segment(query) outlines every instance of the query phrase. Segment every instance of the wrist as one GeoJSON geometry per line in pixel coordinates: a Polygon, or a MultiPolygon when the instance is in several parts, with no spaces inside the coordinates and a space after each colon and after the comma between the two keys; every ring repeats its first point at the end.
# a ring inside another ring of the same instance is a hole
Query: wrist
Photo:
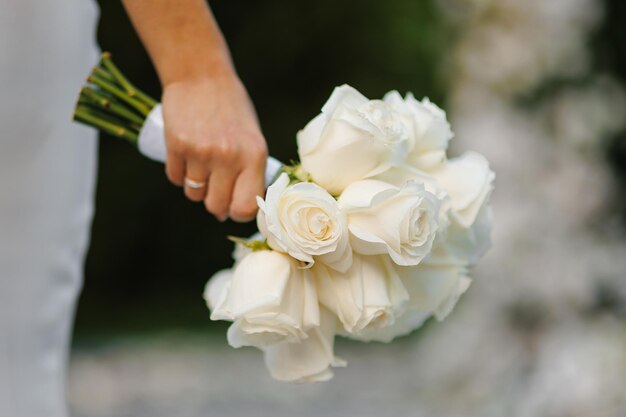
{"type": "Polygon", "coordinates": [[[164,68],[159,71],[159,76],[163,89],[169,85],[186,81],[214,80],[217,81],[231,80],[237,77],[236,73],[229,56],[214,56],[206,55],[202,58],[195,57],[189,60],[174,61],[174,65],[170,68],[164,68]]]}

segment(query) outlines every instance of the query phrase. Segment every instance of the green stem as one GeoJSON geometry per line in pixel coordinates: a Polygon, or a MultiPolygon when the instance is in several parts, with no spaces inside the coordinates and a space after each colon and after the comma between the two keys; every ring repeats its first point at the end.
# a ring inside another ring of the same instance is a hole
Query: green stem
{"type": "Polygon", "coordinates": [[[157,101],[141,91],[142,90],[136,90],[136,94],[138,99],[142,100],[145,104],[149,106],[150,110],[152,110],[158,103],[157,101]]]}
{"type": "Polygon", "coordinates": [[[147,117],[150,112],[150,108],[147,107],[147,105],[131,97],[126,93],[107,81],[93,74],[88,77],[87,81],[98,86],[99,87],[108,92],[119,98],[128,104],[133,108],[146,117],[147,117]]]}
{"type": "Polygon", "coordinates": [[[134,86],[121,72],[113,62],[111,58],[111,54],[108,52],[103,52],[101,59],[103,65],[117,82],[124,88],[130,97],[134,97],[141,101],[151,109],[158,104],[157,102],[146,94],[134,86]]]}
{"type": "Polygon", "coordinates": [[[134,144],[137,144],[138,138],[137,133],[133,132],[126,128],[115,124],[102,118],[96,113],[92,111],[89,107],[79,104],[76,109],[74,115],[75,120],[104,131],[110,134],[127,140],[134,144]]]}
{"type": "Polygon", "coordinates": [[[99,94],[99,91],[97,91],[88,87],[84,87],[81,91],[81,96],[87,99],[102,108],[102,109],[109,110],[116,115],[140,125],[142,125],[146,119],[139,116],[124,106],[110,100],[110,99],[99,94]]]}
{"type": "Polygon", "coordinates": [[[98,105],[91,99],[84,96],[80,96],[79,99],[78,104],[85,105],[90,109],[92,113],[96,113],[100,117],[113,123],[135,131],[139,132],[140,128],[135,128],[138,124],[130,121],[110,111],[110,109],[104,109],[98,105]]]}
{"type": "Polygon", "coordinates": [[[99,107],[95,106],[92,100],[87,99],[81,96],[77,104],[85,107],[89,110],[90,114],[94,115],[103,120],[108,122],[125,128],[131,130],[137,131],[138,133],[139,129],[134,128],[132,124],[126,120],[118,118],[117,116],[110,112],[104,111],[99,107]]]}
{"type": "Polygon", "coordinates": [[[93,68],[92,73],[110,82],[115,82],[115,80],[113,76],[108,72],[102,68],[97,66],[93,68]]]}

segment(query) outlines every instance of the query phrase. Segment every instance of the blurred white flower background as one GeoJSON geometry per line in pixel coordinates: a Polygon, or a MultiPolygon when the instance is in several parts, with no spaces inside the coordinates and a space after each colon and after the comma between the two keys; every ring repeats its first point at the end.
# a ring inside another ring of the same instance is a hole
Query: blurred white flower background
{"type": "Polygon", "coordinates": [[[605,158],[607,140],[626,127],[626,91],[617,79],[593,69],[591,36],[605,18],[604,2],[594,0],[441,0],[438,5],[456,35],[448,63],[450,84],[447,111],[456,137],[451,141],[451,156],[472,148],[486,156],[497,176],[493,200],[495,219],[492,249],[472,272],[473,285],[445,322],[427,326],[415,335],[388,344],[359,344],[338,340],[337,354],[350,349],[350,368],[338,370],[332,382],[310,386],[286,385],[270,381],[256,350],[231,350],[222,339],[170,332],[149,340],[122,339],[91,349],[75,349],[70,374],[70,399],[75,415],[88,417],[121,416],[378,416],[382,415],[440,417],[622,417],[626,412],[626,237],[617,214],[611,208],[618,184],[605,158]]]}

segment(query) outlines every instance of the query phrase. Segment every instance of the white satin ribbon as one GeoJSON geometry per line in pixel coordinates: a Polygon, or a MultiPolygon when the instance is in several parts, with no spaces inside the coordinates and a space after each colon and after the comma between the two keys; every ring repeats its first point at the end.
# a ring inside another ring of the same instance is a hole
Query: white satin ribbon
{"type": "MultiPolygon", "coordinates": [[[[165,162],[166,158],[166,151],[164,125],[162,107],[159,103],[149,114],[139,134],[138,145],[139,151],[145,156],[156,161],[165,162]]],[[[267,188],[276,177],[283,164],[274,158],[270,156],[267,160],[265,175],[265,182],[267,188]]]]}

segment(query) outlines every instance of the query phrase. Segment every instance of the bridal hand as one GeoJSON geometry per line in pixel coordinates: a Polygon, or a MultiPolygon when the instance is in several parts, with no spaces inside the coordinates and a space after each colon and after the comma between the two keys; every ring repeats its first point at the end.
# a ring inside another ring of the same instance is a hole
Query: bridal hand
{"type": "Polygon", "coordinates": [[[267,154],[267,147],[258,122],[254,108],[243,85],[233,72],[218,76],[178,80],[164,86],[162,99],[165,125],[167,152],[166,173],[171,182],[184,188],[185,195],[192,201],[203,201],[206,209],[222,221],[229,217],[236,221],[247,221],[253,218],[257,210],[256,196],[264,193],[264,173],[267,154]]]}

